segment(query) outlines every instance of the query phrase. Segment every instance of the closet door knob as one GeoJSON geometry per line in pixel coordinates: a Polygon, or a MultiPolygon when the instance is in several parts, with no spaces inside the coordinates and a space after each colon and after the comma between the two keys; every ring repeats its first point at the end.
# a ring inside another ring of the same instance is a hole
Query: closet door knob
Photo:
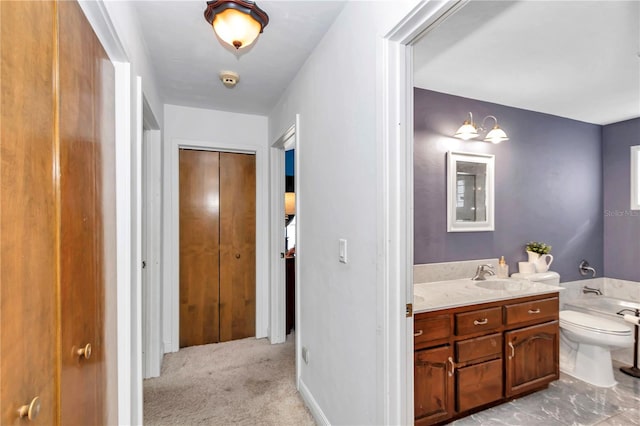
{"type": "Polygon", "coordinates": [[[28,420],[35,420],[39,414],[41,406],[39,397],[37,395],[29,404],[21,406],[18,410],[19,418],[28,418],[28,420]]]}
{"type": "Polygon", "coordinates": [[[92,349],[91,345],[89,342],[86,346],[77,350],[77,355],[81,358],[89,359],[91,357],[92,349]]]}

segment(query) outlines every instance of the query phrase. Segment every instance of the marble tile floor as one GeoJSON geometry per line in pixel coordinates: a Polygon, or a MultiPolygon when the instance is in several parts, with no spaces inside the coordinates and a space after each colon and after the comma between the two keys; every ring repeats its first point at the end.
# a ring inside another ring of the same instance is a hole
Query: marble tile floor
{"type": "Polygon", "coordinates": [[[640,426],[640,380],[629,376],[619,371],[620,364],[614,361],[615,375],[618,384],[612,388],[598,388],[567,375],[561,373],[560,380],[550,384],[549,388],[507,403],[494,407],[453,422],[454,426],[479,426],[497,425],[520,426],[557,425],[640,426]]]}

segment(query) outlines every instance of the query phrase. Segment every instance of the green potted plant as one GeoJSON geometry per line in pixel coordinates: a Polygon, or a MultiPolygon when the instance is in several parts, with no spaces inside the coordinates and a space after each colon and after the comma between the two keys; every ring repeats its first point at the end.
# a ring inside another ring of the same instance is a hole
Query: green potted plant
{"type": "Polygon", "coordinates": [[[536,253],[540,255],[545,254],[550,254],[552,247],[552,246],[542,242],[530,241],[532,242],[527,243],[526,247],[526,251],[536,253]]]}

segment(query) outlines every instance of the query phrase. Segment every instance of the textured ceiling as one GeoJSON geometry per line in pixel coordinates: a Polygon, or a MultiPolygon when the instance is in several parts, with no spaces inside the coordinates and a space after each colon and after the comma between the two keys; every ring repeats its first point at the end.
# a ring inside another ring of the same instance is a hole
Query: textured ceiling
{"type": "Polygon", "coordinates": [[[261,1],[257,4],[269,15],[270,21],[263,33],[253,45],[239,51],[222,45],[203,16],[207,1],[184,0],[180,1],[138,1],[134,2],[144,41],[154,70],[163,102],[172,104],[262,115],[268,114],[307,58],[344,6],[345,1],[261,1]],[[237,86],[232,89],[224,87],[219,80],[219,73],[224,70],[236,71],[241,77],[237,86]]]}
{"type": "Polygon", "coordinates": [[[446,93],[560,116],[596,124],[608,124],[640,116],[640,1],[530,1],[520,2],[472,1],[424,37],[415,47],[414,54],[415,86],[446,93]]]}

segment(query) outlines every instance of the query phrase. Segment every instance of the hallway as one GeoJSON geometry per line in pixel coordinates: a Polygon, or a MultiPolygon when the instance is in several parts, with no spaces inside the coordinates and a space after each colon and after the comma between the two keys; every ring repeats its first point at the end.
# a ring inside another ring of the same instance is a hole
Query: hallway
{"type": "Polygon", "coordinates": [[[248,338],[229,342],[184,348],[178,352],[165,355],[161,377],[144,380],[144,424],[152,425],[315,425],[313,419],[295,388],[295,337],[292,333],[284,344],[270,345],[267,339],[248,338]]]}

